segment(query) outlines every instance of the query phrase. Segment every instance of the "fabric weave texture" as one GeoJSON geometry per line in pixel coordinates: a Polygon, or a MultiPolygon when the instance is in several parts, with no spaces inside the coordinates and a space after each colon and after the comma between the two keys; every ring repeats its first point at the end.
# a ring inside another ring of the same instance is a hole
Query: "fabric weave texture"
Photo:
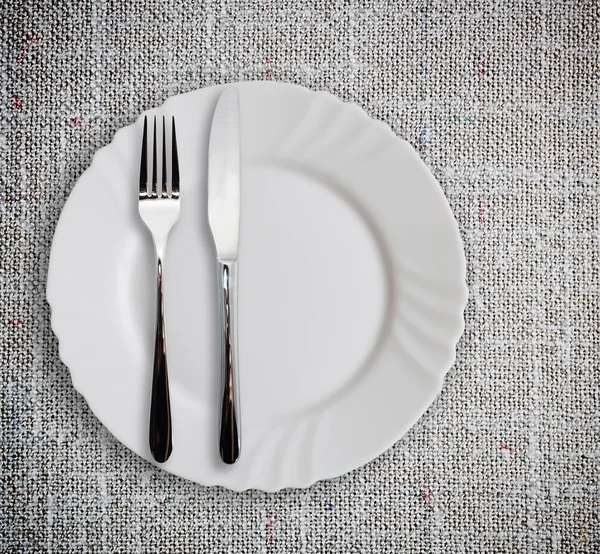
{"type": "Polygon", "coordinates": [[[533,1],[273,1],[4,1],[1,10],[0,198],[1,428],[0,553],[48,552],[411,553],[591,553],[600,551],[600,400],[599,194],[600,188],[599,3],[581,0],[533,1]],[[72,387],[68,370],[60,361],[44,291],[53,232],[65,200],[96,150],[109,142],[116,131],[172,95],[211,85],[242,80],[278,80],[327,91],[356,104],[412,144],[441,184],[458,221],[466,252],[470,298],[466,313],[466,329],[441,394],[424,416],[393,448],[357,471],[304,490],[235,493],[219,488],[206,488],[165,473],[130,453],[105,430],[72,387]]]}

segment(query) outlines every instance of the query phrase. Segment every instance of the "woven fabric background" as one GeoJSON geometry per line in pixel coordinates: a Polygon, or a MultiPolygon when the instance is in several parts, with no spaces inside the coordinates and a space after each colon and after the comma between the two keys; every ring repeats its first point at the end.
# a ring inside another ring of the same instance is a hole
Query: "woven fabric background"
{"type": "Polygon", "coordinates": [[[600,429],[599,194],[600,190],[599,3],[591,1],[307,1],[59,1],[6,1],[2,6],[0,141],[1,387],[0,552],[57,552],[406,553],[600,552],[600,429]],[[388,452],[352,474],[299,491],[234,493],[218,488],[205,488],[168,475],[133,455],[104,430],[71,385],[67,368],[60,362],[45,297],[48,255],[55,226],[66,197],[98,148],[108,143],[118,129],[171,95],[214,84],[254,79],[280,80],[328,91],[358,104],[411,143],[438,178],[459,223],[466,251],[470,299],[456,363],[440,396],[416,426],[388,452]]]}

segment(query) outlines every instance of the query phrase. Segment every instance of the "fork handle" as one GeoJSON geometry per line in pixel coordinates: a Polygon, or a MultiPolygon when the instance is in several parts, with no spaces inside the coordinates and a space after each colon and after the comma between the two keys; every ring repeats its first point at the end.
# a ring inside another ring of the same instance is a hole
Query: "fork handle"
{"type": "Polygon", "coordinates": [[[220,435],[219,447],[221,459],[228,464],[234,464],[239,457],[241,445],[239,422],[238,375],[237,314],[237,260],[218,260],[218,271],[219,311],[221,327],[220,333],[221,351],[221,367],[223,379],[223,390],[221,412],[220,435]]]}
{"type": "Polygon", "coordinates": [[[157,462],[163,463],[170,457],[172,450],[172,433],[169,389],[166,352],[166,341],[164,319],[163,288],[162,279],[162,258],[159,254],[157,264],[157,307],[156,330],[152,388],[150,414],[149,444],[152,455],[157,462]]]}

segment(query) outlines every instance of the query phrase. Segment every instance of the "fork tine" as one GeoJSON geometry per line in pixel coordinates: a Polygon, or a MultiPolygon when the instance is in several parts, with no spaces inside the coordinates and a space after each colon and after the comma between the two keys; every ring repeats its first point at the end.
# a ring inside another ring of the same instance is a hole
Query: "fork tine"
{"type": "Polygon", "coordinates": [[[178,199],[180,192],[180,180],[179,173],[178,156],[175,123],[174,115],[172,118],[172,171],[171,169],[172,177],[172,196],[178,199]]]}
{"type": "Polygon", "coordinates": [[[147,195],[147,118],[146,115],[144,119],[143,134],[141,157],[140,172],[139,183],[139,195],[143,196],[147,195]]]}
{"type": "Polygon", "coordinates": [[[157,149],[156,126],[156,116],[154,116],[153,142],[153,149],[152,172],[152,195],[157,197],[157,149]]]}
{"type": "Polygon", "coordinates": [[[166,151],[166,132],[165,130],[166,126],[165,122],[165,118],[163,115],[162,140],[162,197],[168,197],[167,182],[167,174],[166,151]]]}

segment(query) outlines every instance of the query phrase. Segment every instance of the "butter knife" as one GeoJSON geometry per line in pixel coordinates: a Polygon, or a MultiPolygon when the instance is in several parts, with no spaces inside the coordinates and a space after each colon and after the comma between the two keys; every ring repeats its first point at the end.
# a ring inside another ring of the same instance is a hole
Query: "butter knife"
{"type": "Polygon", "coordinates": [[[208,219],[216,250],[218,277],[218,300],[220,325],[222,392],[219,447],[221,459],[228,464],[234,464],[239,458],[241,445],[240,413],[238,383],[237,303],[238,250],[240,209],[240,155],[239,100],[237,88],[229,86],[220,94],[213,117],[209,145],[208,174],[208,219]]]}

